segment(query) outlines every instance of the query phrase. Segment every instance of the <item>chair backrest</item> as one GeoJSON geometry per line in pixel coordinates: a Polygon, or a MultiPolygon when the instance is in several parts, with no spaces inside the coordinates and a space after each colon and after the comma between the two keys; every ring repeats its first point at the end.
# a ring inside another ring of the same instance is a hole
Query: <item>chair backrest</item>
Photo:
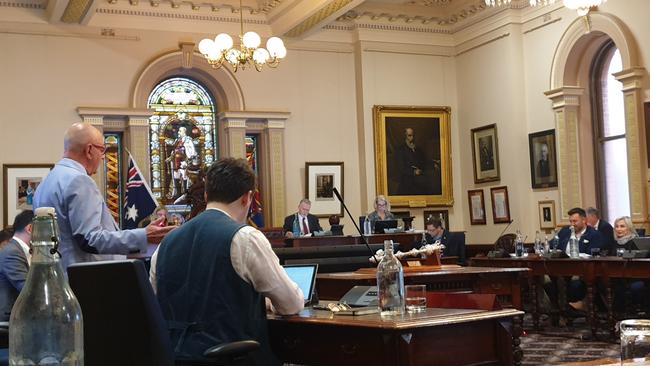
{"type": "Polygon", "coordinates": [[[174,366],[174,357],[166,324],[142,262],[137,260],[94,262],[73,264],[68,269],[69,283],[81,306],[84,324],[84,350],[85,364],[96,366],[113,365],[130,366],[174,366]]]}
{"type": "Polygon", "coordinates": [[[506,253],[512,253],[515,251],[514,248],[514,242],[516,238],[516,234],[512,233],[508,233],[510,234],[505,234],[500,236],[497,240],[495,244],[495,249],[500,250],[498,249],[502,249],[506,251],[506,253]]]}

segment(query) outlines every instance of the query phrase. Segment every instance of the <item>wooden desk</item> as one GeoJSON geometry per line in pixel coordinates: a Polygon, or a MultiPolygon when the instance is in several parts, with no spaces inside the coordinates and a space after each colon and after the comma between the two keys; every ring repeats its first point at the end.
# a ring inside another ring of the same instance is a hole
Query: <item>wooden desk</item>
{"type": "Polygon", "coordinates": [[[493,311],[429,308],[426,312],[382,319],[378,314],[359,316],[337,316],[328,311],[307,309],[297,315],[285,317],[269,314],[270,341],[274,352],[283,362],[313,365],[372,365],[376,366],[403,365],[431,365],[444,366],[476,364],[487,365],[520,365],[522,352],[519,346],[521,329],[519,320],[523,312],[511,309],[493,311]]]}
{"type": "MultiPolygon", "coordinates": [[[[502,304],[509,304],[518,309],[523,309],[521,297],[521,281],[529,270],[525,268],[492,268],[462,267],[455,265],[443,265],[441,270],[427,272],[405,273],[405,284],[426,284],[428,291],[465,291],[479,293],[496,294],[502,304]]],[[[348,290],[357,285],[376,285],[376,276],[371,273],[341,272],[335,273],[318,274],[316,285],[320,299],[339,300],[348,290]]]]}
{"type": "Polygon", "coordinates": [[[568,258],[550,259],[534,256],[516,258],[498,258],[476,257],[470,259],[470,266],[483,266],[507,268],[512,267],[526,267],[532,270],[528,273],[531,290],[531,301],[533,305],[533,318],[535,328],[539,327],[539,316],[536,286],[541,286],[544,275],[555,276],[580,276],[587,286],[588,319],[592,332],[595,336],[597,323],[595,319],[594,300],[594,284],[601,280],[607,289],[606,297],[610,334],[614,334],[614,321],[612,309],[612,298],[610,278],[637,279],[650,277],[650,259],[625,259],[617,257],[603,257],[574,259],[568,258]]]}
{"type": "MultiPolygon", "coordinates": [[[[363,244],[362,238],[359,236],[331,236],[309,237],[305,237],[285,239],[285,242],[288,247],[303,247],[329,245],[350,245],[363,244]]],[[[407,251],[413,248],[415,244],[421,243],[422,237],[422,233],[414,233],[381,234],[374,234],[366,236],[366,238],[369,244],[380,244],[384,242],[384,240],[392,240],[396,243],[400,244],[400,250],[407,251]]]]}

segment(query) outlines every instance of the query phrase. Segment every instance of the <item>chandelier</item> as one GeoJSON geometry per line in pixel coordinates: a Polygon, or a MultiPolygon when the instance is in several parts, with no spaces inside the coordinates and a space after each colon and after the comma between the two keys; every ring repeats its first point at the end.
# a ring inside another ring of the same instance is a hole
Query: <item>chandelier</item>
{"type": "Polygon", "coordinates": [[[230,64],[235,72],[240,68],[245,69],[247,65],[253,65],[257,71],[261,71],[265,64],[272,68],[277,67],[281,59],[286,56],[287,51],[282,40],[278,37],[270,37],[267,41],[266,48],[260,47],[261,39],[259,35],[252,31],[244,33],[243,24],[243,15],[242,0],[240,0],[240,42],[239,47],[233,47],[233,40],[231,36],[225,33],[218,34],[214,40],[207,38],[200,41],[199,46],[199,51],[213,68],[218,69],[226,62],[230,64]]]}
{"type": "MultiPolygon", "coordinates": [[[[564,6],[570,9],[577,11],[580,16],[584,16],[588,14],[591,8],[598,6],[607,1],[608,0],[563,0],[564,6]]],[[[512,0],[485,0],[485,4],[488,6],[501,6],[510,4],[512,0]]],[[[553,4],[557,0],[529,0],[530,6],[543,6],[553,4]]]]}

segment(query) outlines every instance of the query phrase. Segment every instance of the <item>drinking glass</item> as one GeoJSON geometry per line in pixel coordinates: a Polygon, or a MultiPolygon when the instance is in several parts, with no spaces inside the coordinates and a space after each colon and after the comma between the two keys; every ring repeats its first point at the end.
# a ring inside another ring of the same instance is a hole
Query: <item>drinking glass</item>
{"type": "Polygon", "coordinates": [[[424,312],[426,309],[426,285],[405,285],[406,301],[406,306],[407,312],[411,313],[424,312]]]}
{"type": "Polygon", "coordinates": [[[637,363],[647,364],[645,362],[650,359],[650,320],[642,319],[632,319],[621,321],[620,326],[621,350],[621,365],[633,365],[637,363]]]}
{"type": "Polygon", "coordinates": [[[616,252],[617,257],[623,257],[623,256],[625,252],[625,248],[618,248],[617,247],[616,252]]]}

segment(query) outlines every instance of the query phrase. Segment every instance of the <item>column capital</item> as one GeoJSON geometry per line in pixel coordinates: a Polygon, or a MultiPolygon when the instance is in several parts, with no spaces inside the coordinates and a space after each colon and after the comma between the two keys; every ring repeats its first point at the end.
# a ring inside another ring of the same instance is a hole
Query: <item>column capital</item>
{"type": "Polygon", "coordinates": [[[565,107],[576,107],[580,105],[580,98],[584,92],[584,88],[575,86],[567,86],[555,89],[547,91],[544,94],[552,101],[553,105],[552,104],[553,109],[557,109],[565,107]]]}
{"type": "Polygon", "coordinates": [[[613,74],[617,81],[619,81],[623,84],[622,87],[622,91],[626,92],[631,90],[638,89],[642,89],[642,80],[645,74],[645,68],[641,67],[633,67],[613,74]]]}

